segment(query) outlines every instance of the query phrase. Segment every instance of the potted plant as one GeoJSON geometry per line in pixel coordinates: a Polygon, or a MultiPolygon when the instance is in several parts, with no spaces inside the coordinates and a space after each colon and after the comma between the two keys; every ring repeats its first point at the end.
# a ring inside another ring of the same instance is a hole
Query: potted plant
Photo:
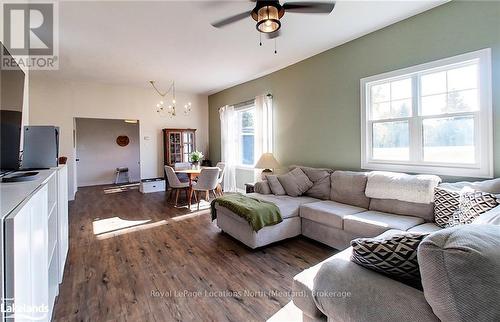
{"type": "Polygon", "coordinates": [[[200,165],[200,160],[201,162],[204,156],[201,151],[194,151],[189,155],[190,159],[191,162],[194,168],[199,169],[200,165]]]}

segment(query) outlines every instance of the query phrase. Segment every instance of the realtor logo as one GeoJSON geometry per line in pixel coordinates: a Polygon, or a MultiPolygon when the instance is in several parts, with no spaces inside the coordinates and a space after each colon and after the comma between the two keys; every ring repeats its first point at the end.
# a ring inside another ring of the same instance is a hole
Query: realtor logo
{"type": "Polygon", "coordinates": [[[1,298],[0,311],[3,315],[7,321],[21,320],[26,321],[47,321],[49,309],[47,304],[34,305],[30,305],[22,303],[16,304],[14,298],[1,298]]]}
{"type": "MultiPolygon", "coordinates": [[[[3,42],[5,47],[16,60],[19,65],[30,69],[58,69],[57,28],[57,19],[56,10],[57,2],[37,2],[23,3],[21,2],[3,3],[2,7],[3,33],[3,42]]],[[[13,64],[2,59],[2,67],[7,68],[13,64]]]]}

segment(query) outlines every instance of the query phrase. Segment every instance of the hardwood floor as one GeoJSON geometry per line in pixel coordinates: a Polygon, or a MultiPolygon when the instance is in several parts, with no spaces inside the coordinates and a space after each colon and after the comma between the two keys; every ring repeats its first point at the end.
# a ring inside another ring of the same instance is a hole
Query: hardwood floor
{"type": "Polygon", "coordinates": [[[288,302],[294,275],[335,253],[333,249],[302,237],[291,239],[257,250],[251,250],[222,232],[211,220],[208,209],[196,212],[196,205],[191,212],[184,208],[175,208],[166,202],[166,195],[162,193],[142,194],[135,190],[105,193],[105,186],[79,188],[75,201],[70,203],[70,251],[54,314],[55,321],[262,321],[269,318],[288,302]]]}

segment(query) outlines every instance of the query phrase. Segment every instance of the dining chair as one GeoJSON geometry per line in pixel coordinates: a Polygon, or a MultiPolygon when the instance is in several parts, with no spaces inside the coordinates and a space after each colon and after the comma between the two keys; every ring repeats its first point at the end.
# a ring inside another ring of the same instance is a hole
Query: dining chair
{"type": "Polygon", "coordinates": [[[174,169],[177,170],[184,170],[191,169],[191,163],[187,162],[178,162],[174,163],[174,169]]]}
{"type": "Polygon", "coordinates": [[[184,189],[186,196],[187,201],[188,199],[188,191],[190,187],[188,182],[181,182],[177,176],[173,168],[169,166],[164,166],[165,172],[168,182],[169,185],[171,189],[169,199],[172,199],[174,190],[175,192],[175,206],[177,206],[178,202],[179,192],[184,189]]]}
{"type": "Polygon", "coordinates": [[[193,184],[192,191],[195,195],[195,201],[197,198],[198,209],[199,211],[200,197],[200,192],[205,192],[205,198],[208,202],[209,198],[209,194],[210,190],[216,198],[217,196],[215,190],[217,186],[218,182],[219,175],[220,169],[217,167],[205,167],[207,168],[202,168],[197,182],[193,184]]]}
{"type": "Polygon", "coordinates": [[[218,162],[216,165],[216,167],[220,169],[216,191],[218,194],[218,195],[222,196],[223,194],[223,190],[222,185],[224,177],[226,166],[227,165],[223,162],[218,162]]]}
{"type": "MultiPolygon", "coordinates": [[[[174,163],[174,169],[177,170],[187,170],[191,169],[191,163],[187,162],[178,162],[174,163]]],[[[177,176],[181,182],[189,182],[189,177],[187,174],[183,173],[176,173],[177,176]]]]}

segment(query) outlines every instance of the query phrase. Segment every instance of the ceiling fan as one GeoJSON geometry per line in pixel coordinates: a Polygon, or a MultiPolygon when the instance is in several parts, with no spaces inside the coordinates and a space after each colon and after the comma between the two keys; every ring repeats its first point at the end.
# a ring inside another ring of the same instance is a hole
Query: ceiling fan
{"type": "Polygon", "coordinates": [[[281,26],[280,20],[286,12],[295,13],[320,14],[327,14],[331,13],[335,6],[335,2],[289,2],[282,4],[277,0],[256,0],[256,7],[252,10],[243,12],[212,23],[212,26],[219,28],[223,27],[251,16],[256,22],[256,28],[259,32],[267,34],[271,38],[279,37],[279,30],[281,26]]]}

